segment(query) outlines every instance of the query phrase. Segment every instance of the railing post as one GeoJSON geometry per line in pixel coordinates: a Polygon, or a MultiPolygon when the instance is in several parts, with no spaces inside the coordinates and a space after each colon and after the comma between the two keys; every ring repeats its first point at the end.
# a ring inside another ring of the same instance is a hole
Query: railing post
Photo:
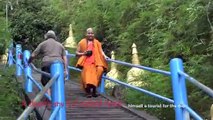
{"type": "Polygon", "coordinates": [[[21,70],[22,63],[21,65],[22,61],[21,58],[22,60],[21,56],[22,58],[22,48],[20,44],[17,44],[16,47],[16,76],[21,76],[22,74],[22,68],[21,70]]]}
{"type": "Polygon", "coordinates": [[[13,65],[13,58],[12,49],[9,49],[8,54],[8,64],[9,66],[13,65]]]}
{"type": "Polygon", "coordinates": [[[25,50],[23,54],[24,67],[24,71],[25,75],[24,73],[25,77],[25,91],[28,92],[32,92],[32,87],[33,83],[32,82],[29,78],[30,77],[27,77],[32,75],[32,71],[29,65],[28,64],[28,60],[30,57],[30,51],[29,50],[25,50]]]}
{"type": "Polygon", "coordinates": [[[58,120],[66,120],[66,108],[65,97],[65,93],[64,88],[65,90],[64,83],[64,68],[63,63],[59,61],[55,61],[51,66],[51,77],[55,76],[53,75],[57,73],[61,74],[60,75],[58,78],[53,84],[51,88],[52,105],[53,111],[57,108],[58,105],[60,108],[60,109],[55,119],[58,120]]]}
{"type": "Polygon", "coordinates": [[[70,58],[68,57],[68,53],[69,54],[67,50],[64,52],[66,52],[67,62],[67,71],[68,73],[66,77],[66,80],[70,80],[70,71],[68,67],[70,62],[70,58]]]}
{"type": "Polygon", "coordinates": [[[107,74],[105,73],[104,72],[101,78],[101,82],[98,89],[100,94],[105,94],[105,78],[102,77],[105,76],[107,74]]]}
{"type": "Polygon", "coordinates": [[[181,105],[187,105],[188,107],[187,96],[185,81],[185,77],[180,76],[178,72],[181,71],[183,71],[183,64],[182,60],[178,58],[175,58],[171,60],[170,63],[171,74],[172,82],[173,95],[174,99],[175,111],[176,120],[188,120],[189,116],[188,112],[187,111],[183,109],[181,105]]]}

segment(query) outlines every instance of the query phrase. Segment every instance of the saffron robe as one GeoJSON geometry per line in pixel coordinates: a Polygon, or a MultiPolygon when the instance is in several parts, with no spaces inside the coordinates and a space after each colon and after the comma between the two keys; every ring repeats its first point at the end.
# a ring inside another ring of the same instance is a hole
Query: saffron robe
{"type": "Polygon", "coordinates": [[[101,43],[97,40],[95,38],[89,46],[88,43],[87,39],[82,39],[79,43],[80,48],[80,52],[84,52],[88,50],[92,50],[92,56],[88,57],[89,56],[80,56],[77,62],[76,67],[82,68],[81,77],[81,79],[82,87],[85,88],[87,87],[87,84],[91,84],[97,87],[99,84],[101,80],[101,76],[103,72],[103,71],[107,69],[107,63],[102,53],[102,48],[101,43]]]}

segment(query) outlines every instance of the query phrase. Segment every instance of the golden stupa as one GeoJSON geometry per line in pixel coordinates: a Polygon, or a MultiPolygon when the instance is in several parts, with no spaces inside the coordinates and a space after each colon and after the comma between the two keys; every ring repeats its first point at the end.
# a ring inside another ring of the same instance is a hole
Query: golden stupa
{"type": "MultiPolygon", "coordinates": [[[[120,75],[120,73],[117,69],[117,67],[115,63],[113,62],[111,62],[111,69],[110,70],[107,74],[107,76],[115,79],[118,79],[120,75]]],[[[113,82],[108,81],[110,80],[106,80],[105,87],[108,88],[113,88],[115,85],[115,83],[113,82]]],[[[115,60],[115,54],[113,50],[111,53],[111,59],[115,60]]]]}
{"type": "Polygon", "coordinates": [[[69,37],[66,39],[64,43],[63,43],[65,48],[77,48],[77,45],[75,41],[74,40],[72,28],[72,26],[70,23],[69,30],[69,37]]]}
{"type": "MultiPolygon", "coordinates": [[[[146,85],[146,84],[145,82],[141,80],[141,76],[144,74],[144,70],[138,68],[132,67],[127,73],[127,83],[131,85],[140,87],[146,85]]],[[[138,55],[137,48],[135,44],[136,43],[133,43],[132,48],[132,64],[136,65],[140,65],[140,63],[138,55]]]]}

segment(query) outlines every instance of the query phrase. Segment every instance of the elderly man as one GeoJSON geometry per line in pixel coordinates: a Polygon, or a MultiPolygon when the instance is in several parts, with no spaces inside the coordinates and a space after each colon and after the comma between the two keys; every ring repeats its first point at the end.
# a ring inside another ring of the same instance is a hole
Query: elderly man
{"type": "MultiPolygon", "coordinates": [[[[56,60],[58,60],[64,63],[64,70],[66,75],[67,73],[67,60],[65,52],[65,49],[62,44],[56,41],[56,36],[54,31],[50,30],[45,34],[44,39],[45,37],[45,41],[44,41],[38,45],[38,46],[33,52],[31,55],[30,59],[29,59],[28,63],[31,63],[34,58],[38,55],[41,54],[43,57],[42,62],[42,66],[41,70],[45,72],[50,73],[50,67],[52,63],[56,60]]],[[[48,82],[51,79],[43,74],[41,77],[41,82],[44,87],[48,82]]],[[[48,94],[50,95],[50,90],[48,90],[48,94]]]]}
{"type": "Polygon", "coordinates": [[[105,58],[107,58],[102,49],[102,45],[101,44],[98,40],[94,38],[94,33],[92,28],[88,28],[86,32],[86,38],[82,39],[78,44],[76,55],[79,56],[76,66],[82,69],[81,76],[81,80],[82,86],[85,91],[88,98],[94,96],[92,97],[97,97],[96,90],[100,82],[102,74],[107,68],[107,64],[105,58]]]}

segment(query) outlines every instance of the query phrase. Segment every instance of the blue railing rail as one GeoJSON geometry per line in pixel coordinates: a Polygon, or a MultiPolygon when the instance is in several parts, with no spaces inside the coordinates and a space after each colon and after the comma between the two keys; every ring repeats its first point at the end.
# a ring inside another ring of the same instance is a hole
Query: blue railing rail
{"type": "MultiPolygon", "coordinates": [[[[24,70],[25,72],[23,73],[27,73],[25,75],[25,81],[26,79],[25,84],[25,92],[32,92],[32,83],[31,83],[32,81],[41,92],[42,88],[42,87],[37,80],[35,80],[31,75],[30,77],[31,73],[31,68],[30,70],[27,66],[29,65],[27,64],[28,65],[24,65],[26,67],[23,67],[23,65],[18,64],[19,65],[15,67],[20,67],[22,71],[24,70]]],[[[12,54],[11,52],[11,56],[9,55],[8,61],[8,65],[10,66],[14,64],[15,63],[16,65],[16,60],[14,59],[12,54]]],[[[44,74],[50,77],[50,74],[45,72],[43,72],[38,69],[31,63],[31,65],[32,69],[39,73],[44,74]]],[[[51,101],[51,97],[46,93],[45,92],[45,97],[49,100],[51,101]]],[[[24,63],[26,63],[25,61],[24,63]]],[[[16,75],[18,75],[17,73],[16,75]]]]}
{"type": "MultiPolygon", "coordinates": [[[[171,103],[175,105],[176,120],[185,120],[189,119],[189,114],[194,118],[198,120],[203,120],[199,115],[188,106],[187,94],[186,90],[185,79],[186,78],[192,83],[212,97],[213,97],[213,90],[204,85],[188,75],[189,74],[184,73],[182,60],[177,58],[175,58],[170,61],[170,71],[172,72],[162,70],[154,69],[154,68],[137,65],[117,60],[107,59],[108,62],[115,62],[115,63],[131,67],[134,67],[156,73],[162,74],[168,76],[172,77],[172,82],[173,94],[174,100],[165,97],[157,94],[138,87],[133,86],[126,83],[122,82],[119,80],[108,77],[104,74],[102,77],[101,84],[99,90],[100,93],[103,94],[105,93],[105,79],[109,80],[111,81],[122,85],[139,91],[145,93],[149,95],[165,101],[171,103]]],[[[16,65],[16,75],[19,76],[21,75],[21,71],[18,70],[25,69],[26,65],[23,67],[21,63],[22,62],[20,57],[22,53],[20,50],[22,49],[18,46],[16,46],[16,60],[14,60],[10,52],[9,57],[8,63],[10,66],[13,62],[10,61],[15,61],[16,65]]],[[[51,120],[61,108],[57,107],[56,107],[52,113],[51,120]]],[[[24,77],[29,79],[38,86],[39,86],[32,77],[28,75],[28,77],[24,77]]],[[[81,71],[81,70],[77,68],[72,66],[68,66],[68,69],[72,69],[77,71],[81,71]]],[[[74,54],[70,54],[66,51],[67,55],[69,61],[70,57],[75,57],[75,55],[74,54]]],[[[25,87],[26,91],[30,91],[30,86],[32,85],[26,85],[25,87]]],[[[42,74],[46,74],[41,71],[40,71],[33,66],[31,67],[33,67],[35,71],[39,72],[42,74]]],[[[26,82],[26,84],[31,84],[30,82],[26,82]]],[[[69,74],[68,77],[70,76],[69,74]]]]}
{"type": "MultiPolygon", "coordinates": [[[[183,68],[183,64],[182,60],[178,58],[175,58],[170,61],[170,71],[167,71],[156,69],[149,67],[138,65],[136,65],[129,63],[117,60],[109,59],[107,59],[108,62],[112,62],[123,65],[131,67],[134,67],[152,72],[162,74],[171,77],[172,81],[172,85],[173,95],[174,100],[146,90],[129,84],[122,82],[119,80],[112,78],[108,77],[104,74],[103,73],[101,83],[99,87],[99,92],[102,94],[106,93],[105,92],[105,80],[109,80],[109,81],[117,83],[124,86],[144,93],[154,97],[170,103],[175,105],[175,119],[178,120],[189,120],[190,116],[197,120],[203,120],[195,111],[188,106],[187,94],[185,78],[186,78],[192,83],[212,97],[213,97],[213,90],[204,85],[188,75],[184,72],[183,68]]],[[[76,71],[80,71],[82,70],[72,66],[68,66],[68,69],[71,69],[76,71]]],[[[71,54],[67,53],[68,60],[72,57],[76,57],[75,54],[71,54]]]]}
{"type": "Polygon", "coordinates": [[[10,67],[14,62],[16,65],[16,76],[22,76],[22,72],[24,71],[23,76],[24,74],[25,82],[25,93],[29,93],[33,92],[33,83],[38,87],[40,91],[24,111],[19,117],[18,120],[22,120],[26,119],[31,111],[37,106],[33,104],[39,102],[44,95],[46,97],[51,101],[52,105],[52,113],[49,119],[51,120],[55,119],[60,120],[65,120],[66,118],[66,107],[64,89],[64,70],[63,63],[59,61],[56,61],[51,65],[50,70],[50,74],[49,74],[38,69],[32,64],[30,65],[28,64],[28,60],[30,56],[30,53],[27,49],[23,52],[20,44],[16,44],[16,58],[14,59],[11,51],[9,49],[9,52],[8,63],[10,67]],[[51,79],[44,88],[32,77],[32,69],[41,74],[43,74],[51,77],[51,79]],[[51,88],[51,97],[46,93],[47,89],[51,88]],[[57,105],[57,106],[53,103],[61,103],[57,105]]]}
{"type": "MultiPolygon", "coordinates": [[[[28,116],[33,110],[36,106],[36,103],[40,102],[41,98],[43,97],[45,93],[49,88],[58,78],[60,76],[59,73],[56,73],[47,84],[43,89],[43,90],[39,92],[36,96],[31,102],[28,106],[22,113],[18,118],[17,120],[25,120],[28,116]]],[[[57,110],[58,111],[57,109],[54,109],[53,112],[57,110]]],[[[53,116],[53,114],[50,115],[53,116]]]]}
{"type": "Polygon", "coordinates": [[[10,48],[8,51],[8,59],[7,57],[8,61],[7,59],[8,66],[14,65],[13,64],[14,60],[13,59],[13,48],[10,48]]]}

